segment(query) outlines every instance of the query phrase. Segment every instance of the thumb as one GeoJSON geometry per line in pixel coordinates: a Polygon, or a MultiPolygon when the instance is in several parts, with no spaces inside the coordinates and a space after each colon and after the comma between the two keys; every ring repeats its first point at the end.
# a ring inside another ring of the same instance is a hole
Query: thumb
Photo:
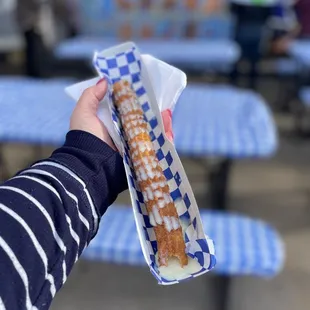
{"type": "Polygon", "coordinates": [[[94,86],[87,88],[83,93],[78,102],[76,107],[78,110],[82,110],[83,112],[88,114],[95,115],[97,114],[98,107],[100,102],[101,102],[105,95],[106,95],[108,86],[107,81],[103,78],[94,86]]]}

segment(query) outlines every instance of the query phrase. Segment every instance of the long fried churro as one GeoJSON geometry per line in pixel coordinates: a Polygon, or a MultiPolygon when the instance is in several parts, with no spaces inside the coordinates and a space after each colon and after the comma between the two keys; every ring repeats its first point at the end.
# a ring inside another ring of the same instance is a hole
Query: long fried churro
{"type": "Polygon", "coordinates": [[[122,124],[129,146],[131,159],[133,164],[139,186],[144,198],[145,203],[151,224],[154,228],[158,248],[159,266],[168,266],[168,259],[172,257],[177,257],[182,267],[188,264],[188,258],[185,252],[185,244],[179,218],[177,212],[175,205],[170,195],[168,184],[154,150],[146,123],[143,116],[143,111],[133,90],[128,81],[120,81],[115,83],[113,87],[114,93],[114,102],[120,114],[122,124]]]}

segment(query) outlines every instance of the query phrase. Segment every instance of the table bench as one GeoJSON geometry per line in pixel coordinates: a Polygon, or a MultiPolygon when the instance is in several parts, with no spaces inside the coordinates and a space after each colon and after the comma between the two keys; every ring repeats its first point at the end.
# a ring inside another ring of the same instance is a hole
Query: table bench
{"type": "MultiPolygon", "coordinates": [[[[170,64],[176,65],[183,69],[187,69],[214,70],[222,72],[227,72],[240,57],[240,51],[238,45],[231,40],[227,39],[177,39],[165,40],[161,39],[143,40],[135,40],[136,44],[142,53],[146,54],[150,54],[170,64]]],[[[91,60],[95,50],[100,51],[115,45],[123,43],[115,38],[106,38],[86,37],[80,36],[60,43],[54,52],[57,59],[64,60],[72,60],[87,61],[91,66],[91,60]]]]}
{"type": "MultiPolygon", "coordinates": [[[[217,299],[218,309],[229,309],[229,292],[232,276],[249,275],[258,277],[269,278],[276,276],[283,267],[285,255],[284,252],[284,246],[280,236],[273,227],[262,221],[249,218],[239,214],[223,212],[201,210],[201,215],[205,231],[215,242],[216,257],[217,263],[214,272],[221,275],[219,284],[215,298],[217,299]]],[[[107,213],[103,216],[97,236],[91,242],[89,246],[85,251],[82,258],[86,260],[107,262],[121,264],[137,266],[146,266],[137,234],[132,210],[130,206],[118,205],[114,205],[108,209],[107,213]]]]}

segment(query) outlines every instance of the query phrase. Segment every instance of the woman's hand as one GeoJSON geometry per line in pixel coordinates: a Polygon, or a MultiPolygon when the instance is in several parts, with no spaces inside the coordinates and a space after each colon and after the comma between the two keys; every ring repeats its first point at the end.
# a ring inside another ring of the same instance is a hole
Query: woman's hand
{"type": "MultiPolygon", "coordinates": [[[[70,123],[70,130],[80,130],[88,132],[94,135],[106,143],[112,148],[116,150],[115,146],[105,126],[102,122],[97,115],[99,104],[105,96],[108,87],[105,79],[101,79],[96,85],[89,88],[84,91],[75,108],[72,115],[70,123]]],[[[170,110],[165,110],[167,111],[162,112],[162,116],[166,135],[169,140],[173,141],[172,120],[172,114],[170,110]]]]}
{"type": "Polygon", "coordinates": [[[115,146],[105,126],[102,122],[97,115],[99,104],[104,97],[108,88],[106,79],[101,79],[96,85],[88,88],[84,91],[75,108],[72,115],[70,123],[70,130],[79,130],[91,133],[106,143],[111,147],[116,150],[115,146]]]}

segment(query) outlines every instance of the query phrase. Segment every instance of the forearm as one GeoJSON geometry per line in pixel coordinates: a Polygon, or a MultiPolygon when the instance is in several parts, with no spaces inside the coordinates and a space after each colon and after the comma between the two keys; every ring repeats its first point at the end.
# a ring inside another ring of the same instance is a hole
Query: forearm
{"type": "Polygon", "coordinates": [[[7,310],[29,309],[33,306],[39,309],[48,309],[51,301],[56,293],[62,286],[76,261],[95,234],[97,229],[100,217],[121,191],[126,188],[126,181],[121,156],[97,138],[89,134],[81,132],[69,132],[64,146],[56,151],[48,160],[42,161],[23,171],[0,187],[0,307],[2,301],[7,310]]]}

